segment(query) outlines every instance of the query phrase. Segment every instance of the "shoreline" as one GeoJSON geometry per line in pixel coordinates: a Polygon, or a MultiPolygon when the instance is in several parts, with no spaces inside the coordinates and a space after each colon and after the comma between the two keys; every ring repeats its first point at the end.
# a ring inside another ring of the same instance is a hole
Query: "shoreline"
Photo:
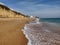
{"type": "Polygon", "coordinates": [[[42,22],[41,24],[41,22],[37,24],[38,23],[32,22],[34,23],[29,23],[25,25],[23,30],[22,30],[28,40],[28,45],[60,45],[60,32],[59,34],[60,28],[56,27],[56,25],[48,23],[49,24],[42,22]],[[42,24],[43,24],[43,25],[42,26],[42,24]],[[54,29],[54,27],[55,27],[55,28],[54,29]]]}
{"type": "Polygon", "coordinates": [[[27,45],[28,41],[28,40],[23,33],[22,30],[24,27],[24,25],[30,20],[27,21],[26,19],[22,19],[16,18],[18,19],[12,18],[13,19],[9,18],[10,19],[6,18],[0,18],[0,45],[27,45]]]}

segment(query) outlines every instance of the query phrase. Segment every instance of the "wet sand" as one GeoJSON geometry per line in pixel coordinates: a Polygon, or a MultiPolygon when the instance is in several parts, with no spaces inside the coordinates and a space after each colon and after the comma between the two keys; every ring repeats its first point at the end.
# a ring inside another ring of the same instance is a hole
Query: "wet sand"
{"type": "Polygon", "coordinates": [[[6,18],[0,18],[0,45],[27,45],[28,40],[26,38],[22,31],[21,31],[26,23],[27,23],[25,19],[16,19],[10,18],[12,19],[6,18]]]}

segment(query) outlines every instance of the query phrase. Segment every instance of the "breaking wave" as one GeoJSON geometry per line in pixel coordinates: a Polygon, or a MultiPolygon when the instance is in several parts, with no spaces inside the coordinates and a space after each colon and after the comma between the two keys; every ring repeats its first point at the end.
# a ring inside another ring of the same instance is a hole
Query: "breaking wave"
{"type": "Polygon", "coordinates": [[[25,25],[24,28],[23,33],[24,33],[26,37],[29,41],[27,45],[60,45],[60,26],[56,25],[58,24],[53,23],[43,22],[39,22],[39,19],[35,19],[37,20],[30,22],[30,23],[25,25]]]}

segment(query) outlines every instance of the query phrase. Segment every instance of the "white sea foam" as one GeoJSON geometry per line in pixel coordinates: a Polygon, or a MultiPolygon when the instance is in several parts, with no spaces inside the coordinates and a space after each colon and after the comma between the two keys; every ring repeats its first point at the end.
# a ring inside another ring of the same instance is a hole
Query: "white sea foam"
{"type": "Polygon", "coordinates": [[[48,23],[39,22],[39,20],[35,20],[33,23],[31,22],[28,24],[26,24],[23,30],[23,32],[26,36],[26,37],[29,41],[27,45],[60,45],[60,31],[59,33],[60,29],[60,28],[59,28],[55,26],[51,26],[53,25],[49,23],[47,24],[48,23]],[[40,23],[37,23],[38,22],[40,23]]]}

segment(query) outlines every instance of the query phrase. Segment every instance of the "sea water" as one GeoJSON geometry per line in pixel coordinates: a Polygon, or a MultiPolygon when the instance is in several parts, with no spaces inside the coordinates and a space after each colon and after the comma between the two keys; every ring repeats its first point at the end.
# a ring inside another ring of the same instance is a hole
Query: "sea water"
{"type": "Polygon", "coordinates": [[[28,44],[26,45],[60,45],[60,18],[56,19],[58,18],[50,18],[52,19],[48,18],[43,19],[45,18],[41,18],[39,22],[39,19],[37,19],[34,21],[30,22],[30,23],[25,25],[24,28],[23,32],[24,32],[25,35],[28,40],[28,44]]]}

